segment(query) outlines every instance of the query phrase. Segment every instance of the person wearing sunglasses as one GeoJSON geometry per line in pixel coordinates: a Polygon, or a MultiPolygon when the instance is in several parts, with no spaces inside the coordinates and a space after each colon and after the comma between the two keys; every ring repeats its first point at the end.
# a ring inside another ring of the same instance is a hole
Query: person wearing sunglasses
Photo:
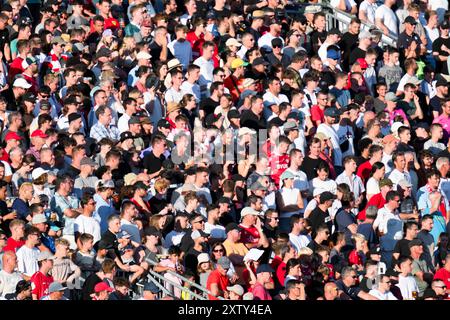
{"type": "MultiPolygon", "coordinates": [[[[449,294],[449,290],[447,290],[447,287],[444,281],[440,279],[436,279],[438,280],[434,280],[431,284],[431,288],[434,292],[437,300],[448,300],[450,299],[449,294]]],[[[429,290],[430,289],[426,289],[424,293],[424,297],[425,295],[427,290],[429,290]]]]}
{"type": "Polygon", "coordinates": [[[361,290],[361,288],[357,285],[357,281],[358,277],[356,271],[351,267],[343,267],[341,274],[341,279],[336,282],[337,288],[344,292],[340,296],[341,299],[346,300],[379,300],[378,298],[372,295],[361,290]]]}
{"type": "Polygon", "coordinates": [[[374,288],[369,291],[369,294],[379,299],[380,300],[398,300],[390,291],[390,286],[391,284],[390,277],[386,275],[383,274],[376,277],[376,283],[374,286],[374,288]]]}

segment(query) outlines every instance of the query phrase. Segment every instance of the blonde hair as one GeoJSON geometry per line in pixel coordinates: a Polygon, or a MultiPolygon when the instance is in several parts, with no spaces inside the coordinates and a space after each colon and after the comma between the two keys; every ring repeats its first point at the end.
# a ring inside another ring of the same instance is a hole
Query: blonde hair
{"type": "Polygon", "coordinates": [[[69,241],[64,238],[59,238],[55,240],[55,247],[59,245],[61,245],[69,247],[70,245],[69,241]]]}
{"type": "Polygon", "coordinates": [[[304,248],[300,248],[298,252],[298,256],[305,255],[311,256],[313,254],[313,250],[307,247],[302,247],[304,248]]]}
{"type": "Polygon", "coordinates": [[[352,240],[356,242],[357,241],[362,241],[360,242],[366,241],[366,239],[364,235],[359,233],[355,233],[357,234],[352,235],[352,240]]]}
{"type": "Polygon", "coordinates": [[[155,191],[159,193],[163,190],[166,189],[170,186],[170,181],[164,178],[162,178],[155,181],[154,187],[155,191]]]}
{"type": "Polygon", "coordinates": [[[31,182],[25,182],[23,183],[22,183],[19,189],[19,194],[23,193],[26,190],[23,190],[29,187],[31,187],[33,190],[33,186],[31,182]]]}

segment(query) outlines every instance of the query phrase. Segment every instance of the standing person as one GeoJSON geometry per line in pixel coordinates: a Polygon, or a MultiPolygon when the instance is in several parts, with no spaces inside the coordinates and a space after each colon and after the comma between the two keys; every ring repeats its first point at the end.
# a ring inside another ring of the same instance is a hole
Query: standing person
{"type": "Polygon", "coordinates": [[[383,5],[378,7],[375,13],[375,22],[377,27],[382,30],[385,35],[389,35],[395,38],[398,36],[398,21],[397,17],[391,7],[395,4],[395,0],[385,0],[383,5]]]}
{"type": "Polygon", "coordinates": [[[336,131],[332,125],[336,122],[336,118],[339,118],[341,112],[336,108],[332,107],[328,108],[324,111],[325,122],[320,124],[317,129],[317,133],[323,132],[326,136],[330,138],[333,150],[334,167],[338,175],[342,172],[342,153],[340,145],[340,140],[338,135],[336,131]]]}
{"type": "Polygon", "coordinates": [[[350,191],[354,194],[355,202],[354,204],[357,208],[362,202],[365,191],[365,187],[360,177],[355,174],[357,169],[356,158],[352,156],[346,156],[343,161],[344,171],[335,180],[337,184],[344,183],[350,187],[350,191]]]}
{"type": "Polygon", "coordinates": [[[333,202],[337,197],[330,192],[326,191],[321,193],[319,197],[319,202],[318,206],[314,209],[308,217],[311,223],[311,228],[313,233],[317,231],[318,227],[322,224],[326,224],[331,234],[333,224],[332,219],[327,210],[332,207],[333,202]]]}
{"type": "Polygon", "coordinates": [[[94,212],[96,203],[92,195],[88,193],[85,193],[82,198],[80,202],[81,203],[82,213],[75,219],[74,226],[74,231],[75,239],[78,243],[79,238],[81,234],[86,233],[93,235],[93,244],[97,243],[101,239],[100,225],[98,221],[92,216],[94,212]]]}

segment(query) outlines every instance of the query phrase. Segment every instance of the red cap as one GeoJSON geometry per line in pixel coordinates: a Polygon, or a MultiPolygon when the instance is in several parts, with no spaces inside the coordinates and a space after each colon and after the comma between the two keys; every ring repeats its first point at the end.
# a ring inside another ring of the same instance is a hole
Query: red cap
{"type": "Polygon", "coordinates": [[[48,138],[48,134],[47,136],[42,130],[35,130],[31,135],[31,137],[37,137],[44,138],[44,139],[48,138]]]}
{"type": "Polygon", "coordinates": [[[359,58],[355,61],[357,61],[362,69],[367,69],[368,67],[368,65],[365,59],[363,58],[359,58]]]}
{"type": "Polygon", "coordinates": [[[16,140],[20,140],[24,139],[15,132],[10,131],[10,132],[7,133],[5,137],[5,141],[12,140],[12,139],[16,140]]]}
{"type": "Polygon", "coordinates": [[[118,20],[114,18],[107,18],[104,24],[104,29],[116,29],[120,28],[120,25],[118,20]]]}
{"type": "Polygon", "coordinates": [[[104,291],[112,292],[113,290],[108,284],[104,282],[99,282],[101,283],[97,283],[94,288],[95,293],[98,293],[104,291]]]}

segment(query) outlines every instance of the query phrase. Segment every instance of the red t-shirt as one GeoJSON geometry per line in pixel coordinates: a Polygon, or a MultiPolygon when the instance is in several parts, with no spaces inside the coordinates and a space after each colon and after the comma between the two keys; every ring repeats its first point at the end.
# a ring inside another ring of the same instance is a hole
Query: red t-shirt
{"type": "Polygon", "coordinates": [[[381,193],[378,193],[371,197],[366,206],[365,209],[358,213],[357,218],[359,220],[365,220],[366,216],[366,209],[370,206],[377,206],[379,209],[383,207],[386,203],[386,201],[383,197],[381,193]]]}
{"type": "Polygon", "coordinates": [[[242,230],[241,229],[241,234],[240,241],[245,244],[249,243],[252,244],[257,244],[259,240],[260,236],[259,232],[255,226],[247,227],[246,227],[241,224],[239,226],[242,230]]]}
{"type": "Polygon", "coordinates": [[[242,86],[244,79],[244,78],[237,79],[235,76],[231,75],[225,79],[223,83],[225,87],[229,90],[232,97],[234,103],[235,103],[239,100],[240,96],[240,94],[245,90],[242,86]]]}
{"type": "Polygon", "coordinates": [[[18,249],[26,243],[24,242],[26,241],[22,240],[17,241],[10,237],[10,238],[7,239],[7,243],[6,245],[3,249],[4,252],[9,251],[11,251],[16,252],[17,250],[18,249]]]}
{"type": "Polygon", "coordinates": [[[22,65],[23,59],[19,56],[12,61],[9,67],[9,75],[8,75],[10,79],[14,79],[14,76],[18,74],[22,74],[24,70],[22,67],[22,65]]]}
{"type": "Polygon", "coordinates": [[[361,178],[363,183],[365,184],[368,179],[370,178],[370,174],[372,169],[372,164],[369,162],[371,161],[367,161],[363,163],[359,166],[359,167],[356,174],[361,178]]]}
{"type": "Polygon", "coordinates": [[[286,270],[286,264],[285,262],[281,262],[276,270],[276,275],[278,280],[282,287],[283,286],[284,286],[286,270]]]}
{"type": "Polygon", "coordinates": [[[32,294],[38,295],[37,296],[37,298],[40,299],[44,296],[48,295],[49,294],[48,290],[50,284],[55,281],[54,280],[52,276],[48,276],[44,275],[41,271],[37,271],[31,278],[30,281],[32,282],[33,286],[32,294]]]}
{"type": "Polygon", "coordinates": [[[355,249],[351,251],[349,255],[349,264],[350,266],[355,265],[362,265],[363,263],[363,262],[361,257],[356,249],[355,249]]]}
{"type": "Polygon", "coordinates": [[[443,281],[447,287],[448,288],[450,288],[450,272],[445,269],[446,268],[441,268],[435,273],[434,280],[436,280],[438,279],[443,281]]]}
{"type": "MultiPolygon", "coordinates": [[[[229,280],[227,276],[223,276],[218,270],[213,270],[210,274],[207,280],[207,286],[206,286],[208,290],[211,290],[211,285],[215,283],[216,284],[218,285],[218,289],[222,291],[226,291],[228,289],[226,289],[229,284],[229,280]]],[[[208,294],[208,299],[211,300],[217,300],[219,299],[208,294]]]]}
{"type": "Polygon", "coordinates": [[[187,38],[185,39],[191,43],[192,51],[192,56],[194,60],[200,56],[200,49],[203,42],[200,40],[203,40],[204,35],[202,33],[199,38],[194,31],[191,32],[187,33],[186,37],[187,38]]]}
{"type": "Polygon", "coordinates": [[[313,105],[311,108],[310,112],[311,114],[311,119],[315,125],[315,121],[321,121],[321,123],[324,123],[325,119],[324,118],[324,110],[323,110],[317,105],[313,105]]]}
{"type": "Polygon", "coordinates": [[[273,179],[276,186],[279,187],[280,177],[285,170],[289,167],[289,155],[287,154],[277,155],[279,154],[272,154],[269,159],[271,170],[271,178],[273,179]]]}

